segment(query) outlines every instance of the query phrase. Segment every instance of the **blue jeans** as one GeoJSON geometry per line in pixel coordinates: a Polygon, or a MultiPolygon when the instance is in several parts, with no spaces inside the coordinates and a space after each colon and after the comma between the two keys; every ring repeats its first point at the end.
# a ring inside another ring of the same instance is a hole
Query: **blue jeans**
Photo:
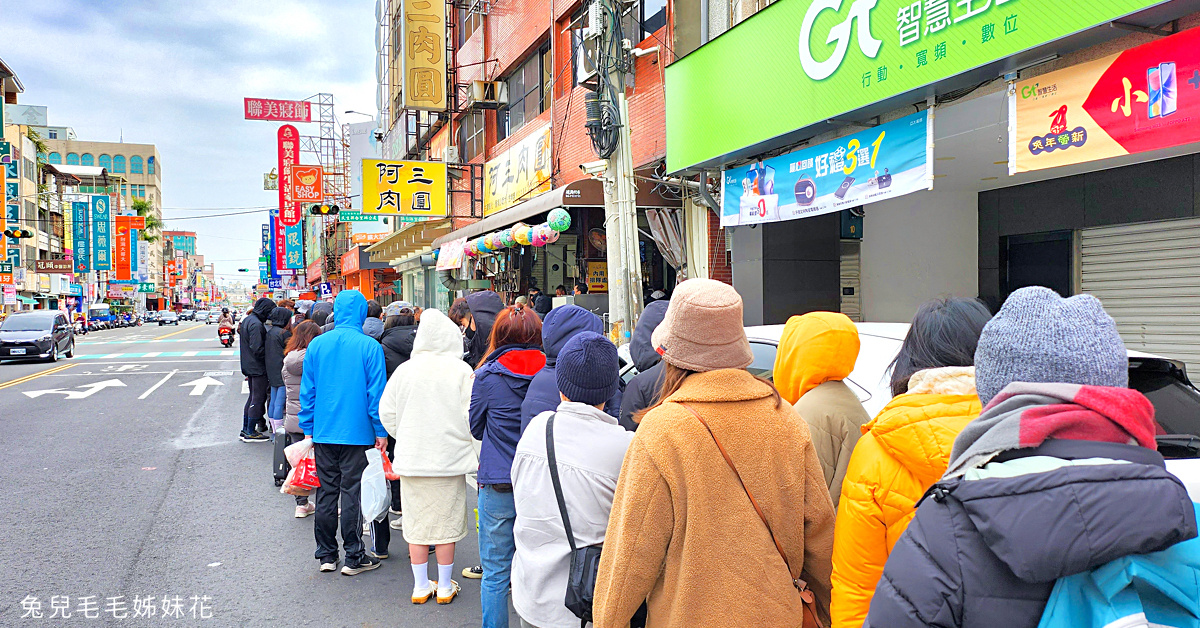
{"type": "Polygon", "coordinates": [[[267,416],[271,419],[280,423],[284,420],[284,414],[286,402],[286,386],[270,387],[267,416]]]}
{"type": "Polygon", "coordinates": [[[515,550],[513,530],[516,515],[514,497],[511,492],[500,492],[483,484],[478,491],[479,529],[479,546],[483,575],[481,586],[482,628],[507,628],[509,615],[508,602],[511,566],[515,550]]]}

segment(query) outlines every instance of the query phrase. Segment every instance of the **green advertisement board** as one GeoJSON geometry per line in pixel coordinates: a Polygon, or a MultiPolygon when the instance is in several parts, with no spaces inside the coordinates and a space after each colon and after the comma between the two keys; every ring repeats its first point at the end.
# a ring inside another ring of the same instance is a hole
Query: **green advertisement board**
{"type": "Polygon", "coordinates": [[[668,171],[681,170],[995,61],[1158,4],[1164,0],[1092,0],[1068,3],[1060,0],[780,0],[666,68],[666,122],[668,171]]]}

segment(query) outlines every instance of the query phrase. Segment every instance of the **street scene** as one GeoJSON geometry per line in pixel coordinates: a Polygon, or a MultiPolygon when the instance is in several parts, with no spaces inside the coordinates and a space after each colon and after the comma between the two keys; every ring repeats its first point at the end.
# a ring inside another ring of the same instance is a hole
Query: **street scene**
{"type": "Polygon", "coordinates": [[[1112,0],[1066,5],[1048,0],[344,0],[129,2],[42,1],[4,4],[0,65],[0,477],[10,494],[0,525],[9,566],[0,582],[0,624],[598,628],[1200,628],[1200,0],[1112,0]]]}

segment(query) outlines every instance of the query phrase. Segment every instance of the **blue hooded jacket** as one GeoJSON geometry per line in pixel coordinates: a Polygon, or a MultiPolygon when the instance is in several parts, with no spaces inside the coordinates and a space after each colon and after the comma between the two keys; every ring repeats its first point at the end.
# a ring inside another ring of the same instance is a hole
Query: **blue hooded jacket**
{"type": "MultiPolygon", "coordinates": [[[[571,338],[584,331],[591,331],[603,335],[603,324],[600,318],[588,310],[575,305],[565,305],[551,310],[545,317],[542,330],[543,346],[546,358],[546,365],[533,379],[529,386],[528,392],[522,405],[521,428],[522,433],[532,418],[543,412],[555,410],[561,401],[560,394],[556,380],[556,362],[558,354],[571,338]]],[[[606,402],[605,411],[615,417],[619,415],[622,399],[622,391],[618,388],[617,392],[606,402]]]]}
{"type": "Polygon", "coordinates": [[[358,290],[342,290],[336,297],[334,303],[335,328],[312,339],[305,356],[300,395],[299,426],[305,435],[311,435],[315,443],[371,446],[377,438],[387,437],[378,415],[379,400],[386,384],[385,360],[380,344],[361,330],[368,308],[364,297],[358,290]]]}
{"type": "Polygon", "coordinates": [[[516,447],[521,435],[521,409],[532,379],[545,366],[545,356],[538,347],[531,345],[509,345],[494,350],[475,373],[469,412],[469,418],[472,435],[482,442],[477,480],[480,485],[511,484],[511,469],[516,447]]]}

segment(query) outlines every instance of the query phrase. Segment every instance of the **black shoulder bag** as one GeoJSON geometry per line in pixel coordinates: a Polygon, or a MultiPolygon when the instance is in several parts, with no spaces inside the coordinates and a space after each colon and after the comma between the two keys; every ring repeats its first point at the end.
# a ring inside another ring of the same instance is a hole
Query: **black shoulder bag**
{"type": "Polygon", "coordinates": [[[581,547],[577,547],[571,527],[558,472],[553,435],[553,427],[556,414],[552,414],[547,420],[546,429],[546,445],[548,462],[553,486],[564,528],[571,550],[571,560],[564,602],[566,607],[581,620],[581,628],[591,621],[594,595],[603,544],[581,547]]]}

